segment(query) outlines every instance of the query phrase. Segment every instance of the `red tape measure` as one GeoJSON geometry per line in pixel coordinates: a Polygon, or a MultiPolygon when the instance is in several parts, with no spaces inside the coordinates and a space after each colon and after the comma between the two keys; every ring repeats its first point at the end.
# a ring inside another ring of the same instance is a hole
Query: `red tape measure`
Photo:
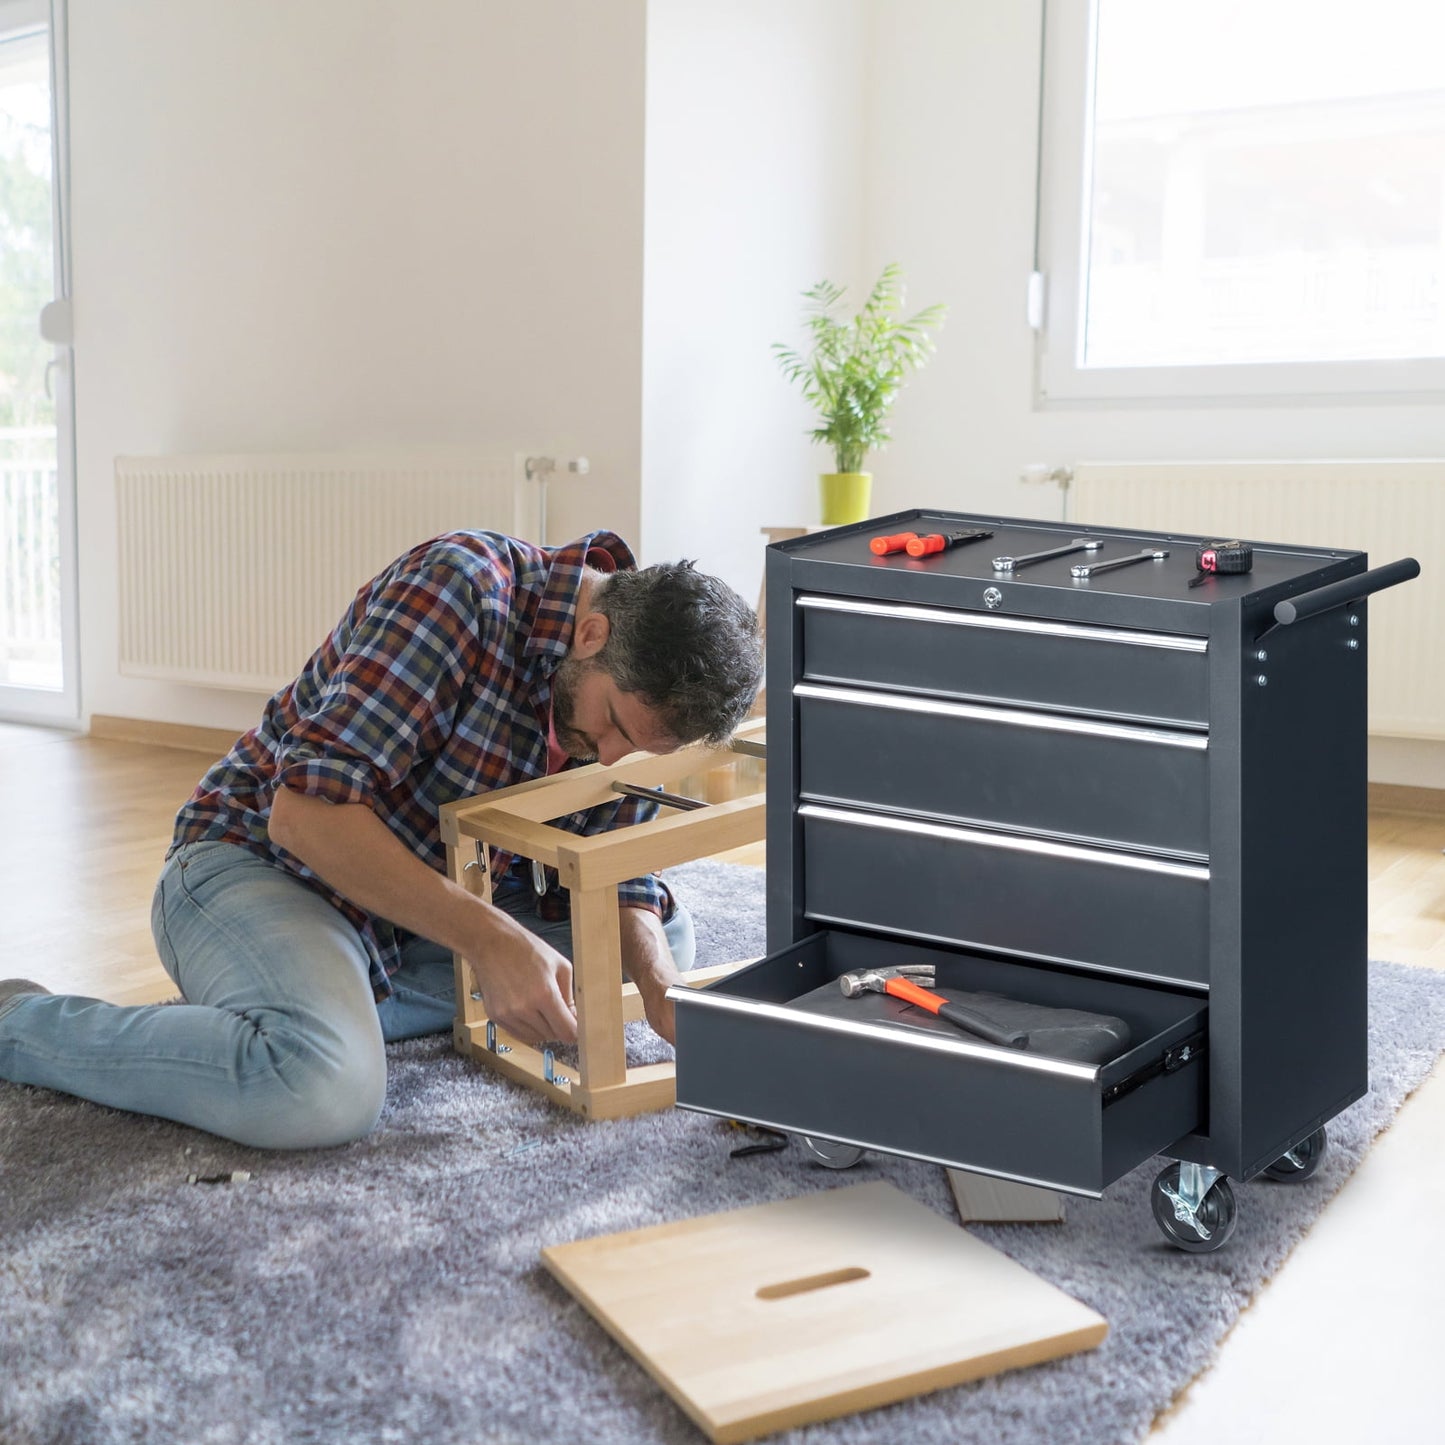
{"type": "Polygon", "coordinates": [[[1190,581],[1190,587],[1198,586],[1213,575],[1238,575],[1248,573],[1252,567],[1253,550],[1251,545],[1238,540],[1211,541],[1196,550],[1196,566],[1200,575],[1190,581]]]}

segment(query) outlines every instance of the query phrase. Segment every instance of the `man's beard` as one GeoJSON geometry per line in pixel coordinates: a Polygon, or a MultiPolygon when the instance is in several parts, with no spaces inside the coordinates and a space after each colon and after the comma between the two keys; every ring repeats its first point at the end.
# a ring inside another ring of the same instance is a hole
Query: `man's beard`
{"type": "Polygon", "coordinates": [[[583,679],[602,668],[592,660],[566,656],[552,677],[552,724],[558,743],[569,758],[586,764],[598,761],[594,743],[574,727],[577,689],[583,679]]]}

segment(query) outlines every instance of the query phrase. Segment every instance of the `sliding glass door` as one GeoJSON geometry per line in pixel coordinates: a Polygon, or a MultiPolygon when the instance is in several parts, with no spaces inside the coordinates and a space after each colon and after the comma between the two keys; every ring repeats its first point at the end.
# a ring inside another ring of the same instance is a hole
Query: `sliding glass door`
{"type": "Polygon", "coordinates": [[[64,67],[52,65],[51,5],[35,0],[0,0],[0,718],[71,723],[79,714],[75,650],[73,464],[68,306],[65,280],[62,147],[55,128],[57,77],[64,67]],[[48,341],[41,334],[41,311],[47,312],[48,341]]]}

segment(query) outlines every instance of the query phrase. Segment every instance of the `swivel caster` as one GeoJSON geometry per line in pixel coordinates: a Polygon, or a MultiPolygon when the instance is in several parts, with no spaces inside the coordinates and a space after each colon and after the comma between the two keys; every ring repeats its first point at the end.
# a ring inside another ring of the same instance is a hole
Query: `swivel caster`
{"type": "Polygon", "coordinates": [[[800,1139],[808,1155],[817,1163],[827,1168],[840,1170],[852,1167],[862,1158],[864,1151],[861,1147],[800,1134],[800,1139]]]}
{"type": "Polygon", "coordinates": [[[1280,1182],[1299,1182],[1313,1175],[1317,1170],[1326,1150],[1327,1136],[1324,1128],[1319,1128],[1264,1169],[1262,1173],[1265,1178],[1280,1182]]]}
{"type": "Polygon", "coordinates": [[[1237,1207],[1232,1187],[1223,1175],[1209,1166],[1175,1162],[1156,1177],[1151,1190],[1151,1203],[1156,1222],[1168,1241],[1179,1249],[1194,1253],[1209,1253],[1221,1248],[1231,1236],[1237,1221],[1237,1207]]]}

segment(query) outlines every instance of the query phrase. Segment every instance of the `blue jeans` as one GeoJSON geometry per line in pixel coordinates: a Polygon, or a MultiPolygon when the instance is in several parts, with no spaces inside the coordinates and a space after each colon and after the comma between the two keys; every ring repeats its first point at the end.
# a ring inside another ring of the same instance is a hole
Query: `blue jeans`
{"type": "MultiPolygon", "coordinates": [[[[452,954],[435,943],[415,938],[405,947],[393,997],[376,1004],[361,936],[337,910],[299,880],[237,845],[209,841],[183,845],[166,862],[154,897],[152,925],[162,963],[186,1000],[181,1004],[129,1007],[67,995],[23,997],[0,1013],[0,1079],[48,1087],[102,1104],[182,1122],[257,1148],[310,1148],[340,1145],[368,1134],[380,1117],[386,1086],[385,1043],[451,1029],[455,1008],[452,954]]],[[[571,956],[570,923],[545,923],[536,918],[529,890],[499,891],[496,903],[566,956],[571,956]]],[[[680,905],[664,928],[679,970],[693,966],[692,920],[680,905]]]]}

